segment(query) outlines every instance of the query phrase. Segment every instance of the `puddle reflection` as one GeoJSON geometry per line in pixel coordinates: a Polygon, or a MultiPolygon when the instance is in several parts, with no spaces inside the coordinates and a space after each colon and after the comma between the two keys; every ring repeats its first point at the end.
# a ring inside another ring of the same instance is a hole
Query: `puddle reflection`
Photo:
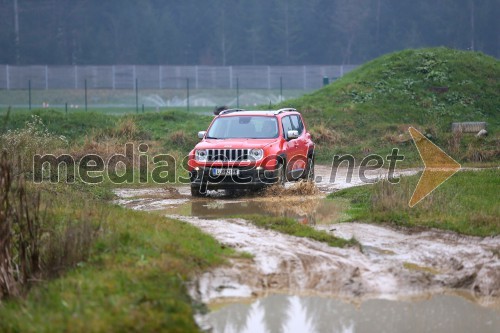
{"type": "Polygon", "coordinates": [[[358,306],[335,299],[309,296],[272,295],[249,304],[230,304],[208,314],[208,321],[213,327],[213,333],[246,332],[258,333],[291,332],[303,333],[308,332],[450,332],[456,333],[465,332],[498,332],[500,325],[500,314],[497,310],[481,307],[458,296],[440,295],[425,300],[409,301],[369,300],[358,306]]]}
{"type": "Polygon", "coordinates": [[[182,205],[167,209],[166,214],[193,216],[203,218],[226,218],[230,216],[249,215],[259,215],[292,218],[303,224],[328,224],[336,222],[342,219],[345,209],[345,204],[341,202],[314,197],[309,198],[293,197],[281,199],[268,198],[245,198],[244,200],[236,199],[219,199],[195,200],[187,202],[182,205]]]}

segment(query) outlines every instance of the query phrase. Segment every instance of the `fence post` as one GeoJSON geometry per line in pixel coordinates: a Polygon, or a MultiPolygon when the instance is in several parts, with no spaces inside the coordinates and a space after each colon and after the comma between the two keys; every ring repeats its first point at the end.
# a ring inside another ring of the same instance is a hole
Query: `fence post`
{"type": "Polygon", "coordinates": [[[233,77],[233,67],[231,66],[229,66],[229,86],[231,90],[233,87],[233,81],[232,83],[233,77]]]}
{"type": "Polygon", "coordinates": [[[306,90],[307,88],[307,76],[306,67],[304,64],[303,69],[303,90],[306,90]]]}
{"type": "Polygon", "coordinates": [[[88,109],[87,91],[87,79],[85,79],[84,82],[85,98],[85,111],[89,110],[88,109]]]}
{"type": "Polygon", "coordinates": [[[132,76],[133,74],[133,83],[137,80],[136,69],[136,65],[133,65],[132,69],[133,73],[132,76]]]}
{"type": "Polygon", "coordinates": [[[163,89],[162,88],[162,67],[163,66],[159,65],[158,73],[159,77],[158,76],[159,80],[159,90],[163,89]]]}
{"type": "Polygon", "coordinates": [[[284,101],[283,100],[283,83],[282,76],[280,76],[280,102],[284,101]]]}
{"type": "Polygon", "coordinates": [[[74,67],[74,76],[75,78],[74,85],[75,83],[74,87],[76,91],[78,88],[78,70],[76,64],[74,67]]]}
{"type": "Polygon", "coordinates": [[[10,70],[9,65],[6,65],[6,78],[7,90],[10,90],[10,70]]]}
{"type": "Polygon", "coordinates": [[[31,80],[28,81],[29,98],[29,109],[31,112],[32,107],[32,103],[31,90],[31,80]]]}
{"type": "Polygon", "coordinates": [[[267,66],[267,80],[268,90],[271,90],[271,70],[270,66],[267,66]]]}
{"type": "Polygon", "coordinates": [[[66,101],[65,106],[65,113],[67,117],[68,111],[68,104],[66,101]]]}
{"type": "Polygon", "coordinates": [[[189,113],[190,109],[190,85],[189,78],[187,78],[186,81],[187,97],[186,102],[187,110],[189,113]]]}
{"type": "Polygon", "coordinates": [[[136,113],[139,113],[139,109],[138,94],[138,80],[136,77],[135,82],[135,89],[136,105],[136,113]]]}
{"type": "Polygon", "coordinates": [[[112,90],[115,90],[116,86],[116,80],[115,75],[116,77],[116,69],[114,64],[112,67],[112,90]]]}
{"type": "Polygon", "coordinates": [[[236,90],[237,104],[237,108],[239,108],[239,77],[237,77],[236,80],[236,90]]]}
{"type": "MultiPolygon", "coordinates": [[[[195,89],[199,89],[199,75],[198,66],[195,66],[195,89]]],[[[214,86],[213,88],[215,88],[214,86]]]]}
{"type": "Polygon", "coordinates": [[[48,90],[49,86],[48,71],[48,65],[46,65],[45,68],[45,90],[48,90]]]}

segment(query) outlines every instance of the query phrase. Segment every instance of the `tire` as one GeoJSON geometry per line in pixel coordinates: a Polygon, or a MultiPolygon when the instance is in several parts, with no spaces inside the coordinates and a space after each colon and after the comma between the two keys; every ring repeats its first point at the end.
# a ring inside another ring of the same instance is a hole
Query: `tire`
{"type": "Polygon", "coordinates": [[[251,188],[249,191],[251,192],[249,193],[256,194],[262,191],[265,187],[265,185],[261,187],[257,187],[251,188]]]}
{"type": "Polygon", "coordinates": [[[287,180],[286,177],[286,171],[285,173],[286,166],[283,164],[279,164],[278,167],[278,173],[277,180],[275,184],[279,186],[284,187],[287,180]]]}
{"type": "Polygon", "coordinates": [[[309,157],[308,160],[306,177],[304,178],[308,181],[314,182],[315,180],[315,176],[314,165],[315,165],[314,161],[314,157],[309,157]]]}
{"type": "Polygon", "coordinates": [[[202,193],[200,192],[201,188],[197,186],[191,186],[191,196],[194,197],[205,197],[206,195],[206,193],[202,193]]]}
{"type": "Polygon", "coordinates": [[[236,197],[238,195],[238,191],[235,189],[226,189],[225,192],[226,196],[230,197],[233,198],[231,197],[236,197]]]}

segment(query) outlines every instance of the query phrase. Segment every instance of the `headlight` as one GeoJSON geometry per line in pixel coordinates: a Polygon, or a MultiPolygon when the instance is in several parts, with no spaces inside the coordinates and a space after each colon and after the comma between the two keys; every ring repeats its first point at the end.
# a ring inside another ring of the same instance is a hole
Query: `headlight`
{"type": "Polygon", "coordinates": [[[259,160],[263,158],[263,154],[264,154],[262,149],[251,149],[249,153],[250,157],[251,160],[255,160],[255,161],[259,160]]]}
{"type": "Polygon", "coordinates": [[[196,150],[195,153],[195,160],[201,162],[206,162],[208,154],[207,155],[207,150],[196,150]]]}

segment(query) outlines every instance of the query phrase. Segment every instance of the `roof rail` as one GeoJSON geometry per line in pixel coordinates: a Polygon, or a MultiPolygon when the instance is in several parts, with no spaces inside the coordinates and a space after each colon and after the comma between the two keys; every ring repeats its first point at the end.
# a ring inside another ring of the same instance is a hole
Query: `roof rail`
{"type": "Polygon", "coordinates": [[[294,108],[283,108],[278,110],[277,109],[277,113],[288,112],[296,112],[298,111],[294,108]]]}
{"type": "Polygon", "coordinates": [[[244,109],[227,109],[222,111],[218,114],[220,115],[236,112],[238,112],[247,111],[244,109]]]}

